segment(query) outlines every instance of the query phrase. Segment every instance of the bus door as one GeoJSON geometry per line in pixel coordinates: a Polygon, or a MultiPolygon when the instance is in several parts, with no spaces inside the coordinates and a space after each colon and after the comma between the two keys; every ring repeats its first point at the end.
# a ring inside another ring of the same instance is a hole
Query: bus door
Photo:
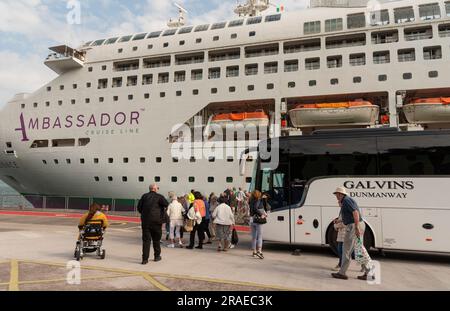
{"type": "Polygon", "coordinates": [[[291,236],[291,225],[290,220],[291,218],[290,209],[288,205],[288,195],[286,186],[288,178],[287,175],[287,171],[288,165],[286,164],[280,163],[277,169],[273,171],[263,171],[261,189],[262,193],[268,196],[268,202],[270,206],[270,211],[267,224],[264,225],[264,237],[268,237],[269,240],[283,242],[293,242],[293,238],[291,236]]]}

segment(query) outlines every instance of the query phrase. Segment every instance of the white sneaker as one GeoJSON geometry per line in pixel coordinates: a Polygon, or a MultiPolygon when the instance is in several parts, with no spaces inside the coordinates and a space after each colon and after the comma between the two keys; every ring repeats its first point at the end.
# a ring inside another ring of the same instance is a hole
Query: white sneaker
{"type": "Polygon", "coordinates": [[[230,247],[228,248],[233,249],[235,248],[235,245],[234,244],[230,244],[230,247]]]}
{"type": "Polygon", "coordinates": [[[175,248],[175,245],[174,244],[170,244],[166,246],[169,248],[175,248]]]}

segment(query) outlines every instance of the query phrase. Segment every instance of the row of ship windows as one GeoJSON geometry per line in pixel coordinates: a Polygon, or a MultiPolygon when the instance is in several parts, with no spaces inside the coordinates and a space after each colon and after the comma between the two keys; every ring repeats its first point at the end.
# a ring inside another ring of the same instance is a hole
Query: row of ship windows
{"type": "MultiPolygon", "coordinates": [[[[205,24],[194,27],[195,26],[189,26],[178,29],[169,29],[165,31],[157,31],[149,33],[142,33],[134,35],[130,35],[121,37],[116,37],[108,39],[102,39],[94,41],[87,42],[84,47],[90,46],[94,46],[109,45],[117,43],[123,43],[131,41],[138,41],[146,39],[153,39],[161,37],[168,37],[177,34],[188,34],[194,32],[202,32],[206,31],[210,28],[210,24],[205,24]]],[[[229,28],[236,27],[244,25],[245,19],[238,19],[240,20],[235,20],[228,23],[226,22],[215,23],[211,27],[211,30],[215,30],[224,29],[228,25],[229,28]]],[[[246,20],[246,25],[253,25],[261,23],[263,20],[263,16],[259,16],[255,17],[251,17],[246,20]]],[[[264,22],[273,22],[281,20],[281,14],[275,14],[273,15],[268,15],[264,17],[264,22]]]]}
{"type": "MultiPolygon", "coordinates": [[[[85,46],[94,46],[107,45],[132,41],[137,41],[145,39],[151,39],[171,36],[177,34],[187,34],[192,32],[201,32],[206,31],[210,28],[209,24],[194,27],[190,26],[177,29],[169,29],[165,31],[159,31],[126,36],[107,39],[102,39],[86,43],[85,46]]],[[[351,14],[347,15],[346,22],[347,29],[354,29],[363,28],[369,26],[381,26],[390,24],[390,17],[392,14],[388,9],[371,11],[367,20],[365,12],[351,14]]],[[[442,15],[450,17],[450,2],[445,2],[445,6],[441,11],[440,3],[431,3],[418,6],[419,18],[423,21],[440,19],[442,15]],[[445,12],[443,15],[440,11],[445,12]]],[[[398,24],[414,22],[416,18],[413,5],[408,7],[394,8],[393,11],[394,22],[398,24]]],[[[322,32],[322,21],[316,20],[303,23],[303,31],[304,35],[317,34],[322,32]]],[[[344,30],[343,18],[332,18],[324,21],[325,28],[325,32],[331,32],[344,30]]],[[[217,23],[212,25],[211,30],[216,30],[225,28],[228,23],[228,27],[235,27],[244,25],[244,19],[234,21],[217,23]]],[[[258,24],[262,22],[263,17],[252,17],[247,19],[246,24],[251,25],[258,24]]],[[[279,21],[282,18],[280,13],[275,15],[269,15],[265,17],[265,22],[279,21]]],[[[215,41],[219,40],[219,35],[212,38],[215,41]]],[[[200,43],[202,38],[197,38],[195,43],[200,43]]],[[[184,45],[185,41],[181,40],[179,45],[184,45]]],[[[163,47],[168,47],[169,43],[165,42],[163,47]]],[[[236,38],[238,34],[233,34],[231,38],[236,38]]],[[[123,53],[123,49],[118,49],[119,53],[123,53]]],[[[250,36],[255,35],[255,32],[250,32],[250,36]]],[[[137,46],[132,49],[137,51],[137,46]]]]}
{"type": "MultiPolygon", "coordinates": [[[[172,176],[170,179],[172,183],[176,183],[179,182],[179,178],[176,176],[172,176]]],[[[196,182],[196,178],[194,176],[190,176],[189,178],[188,176],[188,183],[192,183],[196,182]]],[[[215,177],[211,176],[207,178],[207,182],[210,183],[214,183],[215,181],[215,177]]],[[[234,178],[232,177],[226,177],[226,182],[228,183],[232,183],[234,182],[234,178]]],[[[158,184],[162,180],[160,176],[155,176],[154,178],[154,182],[158,182],[158,184]]],[[[145,182],[145,178],[143,176],[139,176],[138,178],[138,182],[145,182]]],[[[113,176],[108,176],[106,181],[113,182],[114,180],[113,176]]],[[[101,182],[101,178],[98,176],[94,176],[94,180],[97,182],[101,182]]],[[[129,180],[127,176],[122,176],[122,182],[128,182],[128,179],[129,180]]],[[[251,183],[252,181],[252,177],[246,177],[246,183],[251,183]]]]}
{"type": "MultiPolygon", "coordinates": [[[[440,72],[436,71],[428,71],[428,78],[438,78],[440,72]]],[[[388,80],[388,76],[385,74],[380,74],[377,81],[384,82],[388,80]]],[[[402,76],[404,80],[409,80],[413,78],[412,73],[403,73],[402,76]]],[[[362,77],[356,75],[353,79],[353,83],[362,83],[362,77]]],[[[339,85],[339,78],[334,78],[330,80],[330,85],[339,85]]],[[[317,80],[309,80],[308,83],[309,87],[317,86],[317,80]]],[[[292,81],[287,84],[287,88],[294,88],[297,86],[296,82],[292,81]]],[[[247,85],[247,91],[251,92],[256,90],[255,85],[247,85]]],[[[265,87],[269,90],[273,90],[275,86],[273,83],[268,83],[265,87]]],[[[231,86],[227,89],[230,93],[234,93],[237,90],[235,86],[231,86]]],[[[210,91],[211,94],[218,94],[218,88],[211,88],[210,91]]],[[[200,94],[199,89],[193,89],[192,94],[196,96],[200,94]]],[[[183,96],[183,91],[179,90],[174,94],[178,97],[183,96]]],[[[160,92],[159,97],[164,99],[166,96],[166,92],[160,92]]],[[[144,93],[144,99],[150,99],[150,93],[144,93]]],[[[119,96],[113,96],[113,102],[119,102],[119,96]]],[[[105,97],[99,97],[99,102],[101,103],[105,102],[105,97]]],[[[134,100],[134,95],[128,95],[128,100],[134,100]]],[[[84,103],[91,103],[91,98],[86,98],[84,103]]],[[[72,98],[71,102],[72,106],[76,104],[76,100],[72,98]]],[[[58,100],[58,105],[62,106],[64,101],[58,100]]],[[[38,103],[35,102],[33,105],[34,108],[38,108],[38,103]]],[[[45,102],[46,107],[50,107],[50,102],[45,102]]],[[[26,108],[26,104],[21,104],[21,108],[24,109],[26,108]]]]}
{"type": "MultiPolygon", "coordinates": [[[[423,60],[429,60],[442,59],[442,46],[429,46],[423,48],[423,60]]],[[[416,48],[409,48],[397,50],[398,62],[416,61],[416,48]]],[[[379,51],[373,52],[373,64],[391,63],[390,51],[379,51]]],[[[351,66],[359,66],[366,65],[366,53],[349,54],[349,60],[348,64],[351,66]]],[[[343,66],[343,59],[342,55],[333,55],[326,58],[328,68],[338,68],[343,66]]],[[[320,58],[318,57],[304,59],[305,70],[315,70],[320,69],[320,58]]],[[[284,61],[284,72],[294,72],[299,70],[299,59],[293,59],[284,61]]],[[[278,73],[278,62],[268,62],[264,64],[264,74],[271,74],[278,73]]],[[[259,71],[259,65],[256,63],[245,65],[245,76],[257,75],[259,71]]],[[[239,77],[240,66],[226,66],[226,78],[239,77]]],[[[221,78],[221,67],[208,68],[208,79],[217,79],[221,78]]],[[[191,81],[203,80],[203,69],[195,69],[191,71],[191,81]]],[[[170,79],[170,72],[164,72],[158,74],[157,84],[169,83],[170,79]]],[[[175,71],[173,81],[176,82],[182,82],[186,81],[186,71],[175,71]]],[[[142,76],[142,85],[154,84],[154,74],[146,74],[142,76]]],[[[126,78],[126,86],[138,86],[138,75],[133,75],[126,78]]],[[[124,78],[120,77],[116,77],[112,79],[112,88],[122,87],[124,78]]],[[[98,89],[104,89],[108,87],[108,78],[98,79],[98,89]]],[[[89,88],[92,87],[92,82],[88,82],[85,87],[89,88]]],[[[64,90],[65,86],[60,84],[59,89],[64,90]]],[[[73,89],[77,89],[79,85],[73,84],[73,89]]],[[[47,91],[51,91],[52,87],[48,85],[47,91]]]]}
{"type": "MultiPolygon", "coordinates": [[[[76,141],[76,139],[72,138],[73,139],[54,139],[50,141],[51,143],[51,147],[75,147],[76,141]]],[[[49,140],[34,140],[30,147],[31,149],[44,148],[48,148],[50,144],[49,145],[49,140]]],[[[90,138],[81,138],[79,139],[78,140],[78,146],[82,147],[87,146],[90,142],[90,138]]]]}
{"type": "MultiPolygon", "coordinates": [[[[381,26],[390,24],[390,17],[393,13],[386,9],[370,12],[368,20],[366,17],[366,13],[347,14],[347,29],[354,29],[367,27],[368,25],[373,26],[381,26]]],[[[441,8],[439,3],[428,3],[430,4],[419,5],[418,7],[419,17],[421,21],[440,19],[442,15],[441,12],[441,8]]],[[[412,22],[416,21],[416,16],[413,5],[408,7],[394,8],[393,10],[394,22],[397,24],[412,22]]],[[[342,31],[344,27],[342,18],[325,19],[325,32],[342,31]]],[[[318,20],[305,22],[303,26],[305,35],[322,33],[322,22],[318,20]]],[[[444,16],[450,17],[450,0],[445,3],[445,8],[443,8],[444,16]]]]}
{"type": "MultiPolygon", "coordinates": [[[[255,37],[256,35],[256,31],[250,31],[248,35],[250,37],[255,37]]],[[[234,33],[230,35],[231,40],[232,39],[238,39],[238,34],[234,33]]],[[[220,36],[213,36],[212,41],[216,42],[220,40],[220,36]]],[[[179,46],[183,46],[186,44],[186,40],[180,40],[179,42],[179,46]]],[[[195,43],[198,44],[202,43],[202,38],[196,38],[195,43]]],[[[150,50],[154,48],[154,44],[150,44],[146,46],[149,51],[150,50]]],[[[164,47],[162,48],[168,48],[169,46],[169,42],[164,42],[162,46],[164,47]]],[[[120,54],[124,52],[124,48],[120,48],[116,51],[120,54]]],[[[138,51],[138,47],[133,45],[132,50],[134,52],[138,51]]]]}
{"type": "MultiPolygon", "coordinates": [[[[130,159],[127,157],[122,158],[122,162],[126,164],[130,163],[130,159]]],[[[138,159],[140,163],[146,163],[147,159],[148,158],[142,157],[138,159]]],[[[162,163],[163,161],[162,157],[156,157],[155,160],[156,163],[162,163]]],[[[100,164],[100,159],[98,158],[93,158],[93,163],[96,164],[100,164]]],[[[80,158],[79,160],[80,164],[86,164],[86,160],[84,158],[80,158]]],[[[216,158],[212,157],[211,157],[207,160],[212,163],[216,162],[216,158]]],[[[114,158],[108,158],[107,163],[112,164],[114,163],[114,158]]],[[[228,162],[234,162],[235,159],[232,157],[230,157],[225,160],[228,162]]],[[[180,160],[177,158],[172,158],[172,162],[175,163],[179,163],[180,160]]],[[[189,160],[189,162],[194,163],[197,161],[196,158],[192,157],[189,160]]],[[[252,157],[248,157],[245,162],[253,162],[253,158],[252,157]]],[[[66,164],[72,164],[72,160],[70,159],[66,159],[66,164]]],[[[58,164],[61,162],[57,159],[53,159],[54,164],[58,164]]],[[[46,165],[48,164],[48,160],[42,160],[42,164],[46,165]]]]}
{"type": "MultiPolygon", "coordinates": [[[[325,38],[325,47],[328,49],[347,47],[358,45],[366,45],[366,33],[357,33],[343,36],[331,36],[325,38]]],[[[321,38],[307,39],[294,41],[284,42],[284,54],[304,51],[317,50],[321,49],[321,38]]],[[[403,29],[403,41],[409,41],[429,39],[433,38],[435,34],[431,25],[425,26],[416,26],[403,29]]],[[[399,42],[399,30],[385,30],[383,31],[375,31],[370,34],[372,44],[381,44],[399,42]]],[[[243,47],[246,50],[245,57],[251,57],[271,55],[264,52],[257,53],[257,46],[243,47]]],[[[439,37],[446,37],[450,36],[450,24],[439,24],[437,29],[439,37]]],[[[210,51],[209,61],[216,61],[223,59],[214,55],[219,55],[222,51],[210,51]]],[[[146,46],[149,51],[154,48],[154,44],[150,44],[146,46]]],[[[252,31],[248,33],[250,37],[256,36],[256,32],[252,31]]],[[[186,41],[182,40],[178,42],[180,46],[185,45],[186,41]]],[[[134,52],[138,51],[138,47],[133,45],[132,50],[134,52]]],[[[231,39],[236,39],[238,34],[231,34],[231,39]]],[[[218,41],[220,36],[214,36],[212,41],[218,41]]],[[[165,42],[162,46],[165,48],[169,47],[169,43],[165,42]]],[[[203,39],[197,38],[195,43],[201,43],[203,39]]],[[[123,53],[124,49],[120,48],[117,53],[123,53]]],[[[183,58],[184,54],[175,55],[183,58]]],[[[185,63],[177,62],[177,66],[185,63]]],[[[203,53],[196,53],[202,56],[203,53]]],[[[275,54],[279,54],[277,49],[275,54]]]]}

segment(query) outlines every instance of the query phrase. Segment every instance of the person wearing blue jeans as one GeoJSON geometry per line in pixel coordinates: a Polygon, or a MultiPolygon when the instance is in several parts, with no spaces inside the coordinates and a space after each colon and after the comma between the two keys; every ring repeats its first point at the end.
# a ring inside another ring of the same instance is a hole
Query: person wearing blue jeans
{"type": "Polygon", "coordinates": [[[262,228],[263,224],[258,223],[254,222],[255,216],[259,216],[261,218],[266,218],[267,214],[264,208],[264,205],[261,198],[262,194],[256,189],[252,194],[251,198],[250,209],[250,214],[251,218],[250,222],[251,226],[252,242],[253,257],[256,258],[264,259],[264,256],[262,252],[263,236],[263,232],[262,228]]]}

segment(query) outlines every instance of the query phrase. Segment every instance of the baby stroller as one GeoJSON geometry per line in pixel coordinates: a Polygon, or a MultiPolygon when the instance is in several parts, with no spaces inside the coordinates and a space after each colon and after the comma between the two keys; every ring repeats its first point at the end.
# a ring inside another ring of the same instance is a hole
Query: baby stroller
{"type": "Polygon", "coordinates": [[[101,259],[105,259],[106,255],[106,251],[102,248],[103,236],[104,232],[101,222],[89,221],[80,231],[79,238],[76,244],[74,255],[75,259],[79,261],[84,258],[85,253],[91,253],[96,252],[101,259]]]}

